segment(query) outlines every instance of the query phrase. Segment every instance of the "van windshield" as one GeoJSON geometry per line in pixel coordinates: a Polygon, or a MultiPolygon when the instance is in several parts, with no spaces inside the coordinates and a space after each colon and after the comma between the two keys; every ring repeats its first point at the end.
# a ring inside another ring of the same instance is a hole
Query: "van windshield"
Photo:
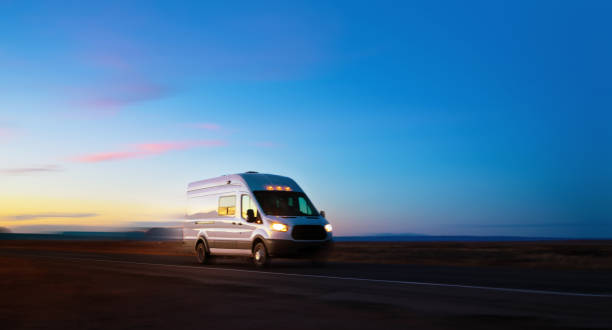
{"type": "Polygon", "coordinates": [[[255,196],[264,213],[269,215],[280,216],[318,216],[319,214],[306,195],[302,192],[278,191],[254,191],[255,196]]]}

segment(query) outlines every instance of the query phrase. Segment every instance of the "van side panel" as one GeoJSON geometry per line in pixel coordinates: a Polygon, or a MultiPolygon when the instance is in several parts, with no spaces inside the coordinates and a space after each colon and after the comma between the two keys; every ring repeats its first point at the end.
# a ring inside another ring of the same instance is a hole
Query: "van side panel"
{"type": "Polygon", "coordinates": [[[217,217],[218,195],[201,195],[197,196],[191,196],[188,198],[187,219],[200,219],[215,218],[217,217]]]}
{"type": "Polygon", "coordinates": [[[240,231],[236,224],[239,217],[239,195],[236,191],[242,187],[242,185],[234,184],[228,184],[218,185],[214,183],[206,187],[193,187],[188,193],[188,203],[185,226],[184,227],[184,235],[191,240],[194,238],[204,237],[208,243],[208,247],[213,255],[217,249],[236,249],[236,242],[240,237],[240,231]],[[225,201],[233,199],[233,205],[220,206],[220,198],[229,197],[225,201]],[[232,214],[226,214],[231,210],[232,214]]]}

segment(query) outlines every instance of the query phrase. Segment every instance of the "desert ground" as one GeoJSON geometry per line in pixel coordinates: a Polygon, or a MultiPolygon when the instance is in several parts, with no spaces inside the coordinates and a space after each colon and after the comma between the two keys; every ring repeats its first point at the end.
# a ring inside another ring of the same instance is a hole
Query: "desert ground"
{"type": "MultiPolygon", "coordinates": [[[[335,262],[379,264],[401,264],[451,266],[507,267],[550,269],[573,269],[596,270],[612,269],[612,240],[565,240],[559,241],[515,242],[336,242],[328,261],[335,262]]],[[[135,254],[193,256],[193,247],[185,244],[181,241],[139,241],[135,240],[117,241],[90,240],[86,241],[68,240],[0,240],[0,249],[41,249],[45,250],[121,254],[135,254]]]]}
{"type": "Polygon", "coordinates": [[[338,243],[326,267],[313,267],[306,261],[276,260],[269,269],[255,269],[245,259],[221,258],[211,265],[196,265],[191,249],[180,242],[98,241],[0,241],[0,323],[3,329],[165,329],[218,328],[273,329],[280,328],[303,329],[409,329],[612,329],[612,294],[611,241],[469,243],[338,243]]]}

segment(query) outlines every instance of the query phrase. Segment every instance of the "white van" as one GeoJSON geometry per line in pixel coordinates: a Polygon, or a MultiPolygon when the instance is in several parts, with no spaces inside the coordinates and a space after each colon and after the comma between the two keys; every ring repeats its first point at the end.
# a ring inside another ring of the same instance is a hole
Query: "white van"
{"type": "Polygon", "coordinates": [[[198,262],[205,263],[214,255],[251,256],[256,266],[265,266],[272,257],[307,257],[313,260],[321,260],[328,253],[332,243],[332,227],[326,219],[323,211],[318,212],[307,196],[294,180],[282,176],[252,172],[247,172],[193,182],[188,185],[187,193],[188,201],[187,217],[183,229],[183,238],[194,246],[198,262]]]}

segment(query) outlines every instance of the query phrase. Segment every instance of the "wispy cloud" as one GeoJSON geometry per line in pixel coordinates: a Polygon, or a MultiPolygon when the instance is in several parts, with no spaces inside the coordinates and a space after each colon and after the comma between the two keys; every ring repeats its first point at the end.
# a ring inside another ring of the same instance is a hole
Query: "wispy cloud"
{"type": "MultiPolygon", "coordinates": [[[[132,42],[120,38],[106,45],[99,44],[78,54],[76,60],[90,69],[92,73],[88,78],[88,83],[83,85],[72,88],[67,92],[71,95],[72,104],[77,106],[81,112],[105,115],[114,115],[126,108],[140,103],[160,99],[169,95],[175,90],[166,84],[151,78],[150,74],[151,70],[143,67],[143,56],[148,56],[136,48],[132,42]]],[[[116,35],[107,35],[101,37],[115,39],[116,35]]]]}
{"type": "Polygon", "coordinates": [[[62,170],[62,168],[56,165],[49,165],[45,166],[37,167],[32,167],[14,168],[0,169],[0,173],[8,175],[24,175],[41,173],[50,172],[57,172],[62,170]]]}
{"type": "Polygon", "coordinates": [[[168,142],[158,142],[133,145],[126,150],[105,152],[89,154],[76,157],[72,160],[83,163],[90,163],[137,158],[163,154],[171,151],[188,149],[200,147],[217,147],[226,145],[226,142],[218,140],[203,140],[201,141],[190,141],[168,142]]]}
{"type": "Polygon", "coordinates": [[[277,148],[283,146],[283,144],[275,142],[267,141],[254,141],[248,143],[252,146],[264,148],[277,148]]]}
{"type": "Polygon", "coordinates": [[[11,129],[7,127],[0,126],[0,143],[9,139],[14,135],[14,131],[11,129]]]}
{"type": "Polygon", "coordinates": [[[20,221],[33,220],[53,218],[86,218],[98,216],[98,213],[38,213],[36,214],[20,214],[9,216],[4,217],[5,220],[20,221]]]}
{"type": "Polygon", "coordinates": [[[97,112],[109,114],[115,114],[125,107],[142,102],[163,98],[171,93],[171,89],[166,86],[152,82],[153,81],[140,80],[140,81],[116,84],[106,84],[99,86],[89,88],[88,90],[79,92],[79,94],[86,95],[77,101],[77,105],[97,112]]]}
{"type": "Polygon", "coordinates": [[[218,131],[222,128],[221,127],[219,124],[213,123],[195,123],[188,125],[195,128],[202,129],[212,131],[218,131]]]}

